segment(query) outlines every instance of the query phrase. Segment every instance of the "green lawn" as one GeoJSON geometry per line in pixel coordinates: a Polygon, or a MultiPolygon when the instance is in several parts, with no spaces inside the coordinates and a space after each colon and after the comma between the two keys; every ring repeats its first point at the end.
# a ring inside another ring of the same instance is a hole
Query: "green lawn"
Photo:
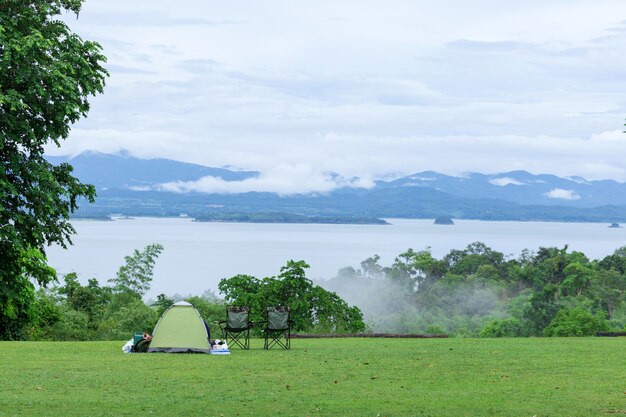
{"type": "Polygon", "coordinates": [[[537,338],[532,339],[338,339],[292,340],[292,351],[263,351],[261,340],[253,340],[251,351],[234,350],[230,356],[158,354],[122,354],[122,342],[0,342],[0,416],[358,416],[585,416],[626,415],[626,338],[537,338]]]}

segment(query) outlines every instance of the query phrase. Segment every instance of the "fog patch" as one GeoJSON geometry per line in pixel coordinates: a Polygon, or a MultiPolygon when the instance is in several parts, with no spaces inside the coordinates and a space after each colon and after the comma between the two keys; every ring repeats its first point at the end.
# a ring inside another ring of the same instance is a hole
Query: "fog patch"
{"type": "Polygon", "coordinates": [[[328,290],[335,292],[349,304],[360,308],[370,331],[384,333],[427,333],[440,330],[446,333],[462,336],[475,336],[488,320],[506,317],[506,309],[503,302],[505,297],[504,288],[496,283],[481,280],[471,276],[463,279],[459,283],[459,277],[445,277],[437,281],[424,290],[417,292],[391,280],[387,273],[382,272],[377,276],[364,276],[363,272],[350,267],[341,269],[335,278],[317,283],[328,290]]]}

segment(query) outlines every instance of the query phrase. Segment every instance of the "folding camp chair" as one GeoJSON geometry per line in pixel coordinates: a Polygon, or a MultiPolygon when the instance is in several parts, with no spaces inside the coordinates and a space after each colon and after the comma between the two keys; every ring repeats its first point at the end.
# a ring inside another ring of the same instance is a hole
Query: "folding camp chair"
{"type": "Polygon", "coordinates": [[[290,331],[291,327],[290,312],[290,308],[286,306],[279,306],[275,307],[268,307],[266,311],[267,317],[263,331],[265,336],[264,349],[270,349],[275,346],[285,349],[290,349],[290,331]]]}
{"type": "Polygon", "coordinates": [[[143,332],[134,332],[133,341],[133,345],[130,352],[139,353],[146,353],[150,345],[152,338],[150,334],[143,332]]]}
{"type": "Polygon", "coordinates": [[[249,320],[250,314],[250,308],[246,306],[227,306],[227,319],[224,321],[217,322],[222,332],[222,337],[230,347],[234,346],[238,346],[243,349],[249,349],[249,336],[253,323],[249,320]]]}

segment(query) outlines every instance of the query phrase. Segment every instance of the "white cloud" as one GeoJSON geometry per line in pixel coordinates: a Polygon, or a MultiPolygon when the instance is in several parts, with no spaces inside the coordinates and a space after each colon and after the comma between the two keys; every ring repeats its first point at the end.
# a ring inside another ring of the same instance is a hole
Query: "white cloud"
{"type": "Polygon", "coordinates": [[[411,175],[410,179],[415,180],[422,182],[425,182],[436,181],[436,178],[430,177],[412,176],[411,175]]]}
{"type": "Polygon", "coordinates": [[[489,183],[499,186],[514,185],[523,185],[525,184],[513,178],[507,177],[500,177],[498,178],[494,178],[489,180],[489,183]]]}
{"type": "Polygon", "coordinates": [[[180,193],[193,192],[226,194],[252,192],[273,192],[282,195],[306,193],[322,193],[329,192],[338,188],[370,188],[375,185],[371,180],[365,179],[347,178],[322,173],[314,167],[309,165],[282,165],[262,173],[260,176],[239,181],[226,181],[220,178],[207,176],[195,181],[179,181],[161,184],[155,187],[160,190],[180,193]]]}
{"type": "Polygon", "coordinates": [[[143,192],[147,191],[151,191],[154,189],[150,186],[130,186],[129,189],[133,191],[139,191],[143,192]]]}
{"type": "Polygon", "coordinates": [[[576,193],[572,190],[568,190],[556,188],[550,191],[543,194],[549,198],[553,199],[572,200],[578,200],[582,197],[576,193]]]}
{"type": "MultiPolygon", "coordinates": [[[[573,177],[568,177],[569,180],[579,184],[587,185],[591,183],[589,181],[585,179],[580,177],[575,176],[573,177]]],[[[544,182],[545,184],[545,181],[544,182]]]]}

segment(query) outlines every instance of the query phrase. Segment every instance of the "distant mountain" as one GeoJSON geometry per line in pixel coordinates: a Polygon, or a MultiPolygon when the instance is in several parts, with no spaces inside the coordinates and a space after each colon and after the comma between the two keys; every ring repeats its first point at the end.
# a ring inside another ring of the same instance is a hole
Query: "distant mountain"
{"type": "Polygon", "coordinates": [[[518,171],[489,175],[474,173],[461,177],[454,177],[430,171],[418,173],[389,182],[377,182],[378,187],[422,187],[436,189],[456,196],[470,198],[486,198],[499,199],[526,205],[556,205],[576,207],[594,207],[604,205],[626,205],[626,184],[611,180],[589,181],[579,177],[563,178],[552,175],[536,175],[523,171],[518,171]]]}
{"type": "MultiPolygon", "coordinates": [[[[112,213],[132,215],[172,216],[182,213],[200,217],[213,213],[286,213],[311,216],[329,216],[425,218],[436,218],[442,216],[466,219],[626,222],[626,184],[610,180],[588,181],[581,178],[563,178],[551,175],[536,175],[523,171],[516,171],[491,175],[472,173],[462,177],[454,177],[430,171],[422,172],[390,181],[378,181],[373,188],[339,188],[332,192],[320,194],[299,194],[287,196],[264,192],[251,192],[235,194],[173,193],[158,190],[157,184],[176,181],[194,181],[206,176],[219,177],[226,181],[239,181],[258,176],[259,172],[230,170],[223,168],[213,168],[164,159],[140,159],[126,155],[111,155],[89,152],[68,160],[75,168],[75,175],[85,182],[96,185],[99,194],[95,205],[82,204],[78,215],[99,217],[112,213]]],[[[52,163],[66,162],[67,158],[50,157],[52,163]]]]}
{"type": "Polygon", "coordinates": [[[238,181],[257,176],[259,172],[245,171],[236,171],[220,168],[214,168],[166,159],[141,159],[125,154],[107,154],[96,152],[85,152],[73,158],[63,157],[47,157],[50,162],[54,164],[69,162],[74,168],[74,174],[84,182],[95,185],[98,190],[115,189],[129,189],[153,186],[157,184],[175,181],[192,181],[205,176],[219,177],[226,181],[238,181]]]}

